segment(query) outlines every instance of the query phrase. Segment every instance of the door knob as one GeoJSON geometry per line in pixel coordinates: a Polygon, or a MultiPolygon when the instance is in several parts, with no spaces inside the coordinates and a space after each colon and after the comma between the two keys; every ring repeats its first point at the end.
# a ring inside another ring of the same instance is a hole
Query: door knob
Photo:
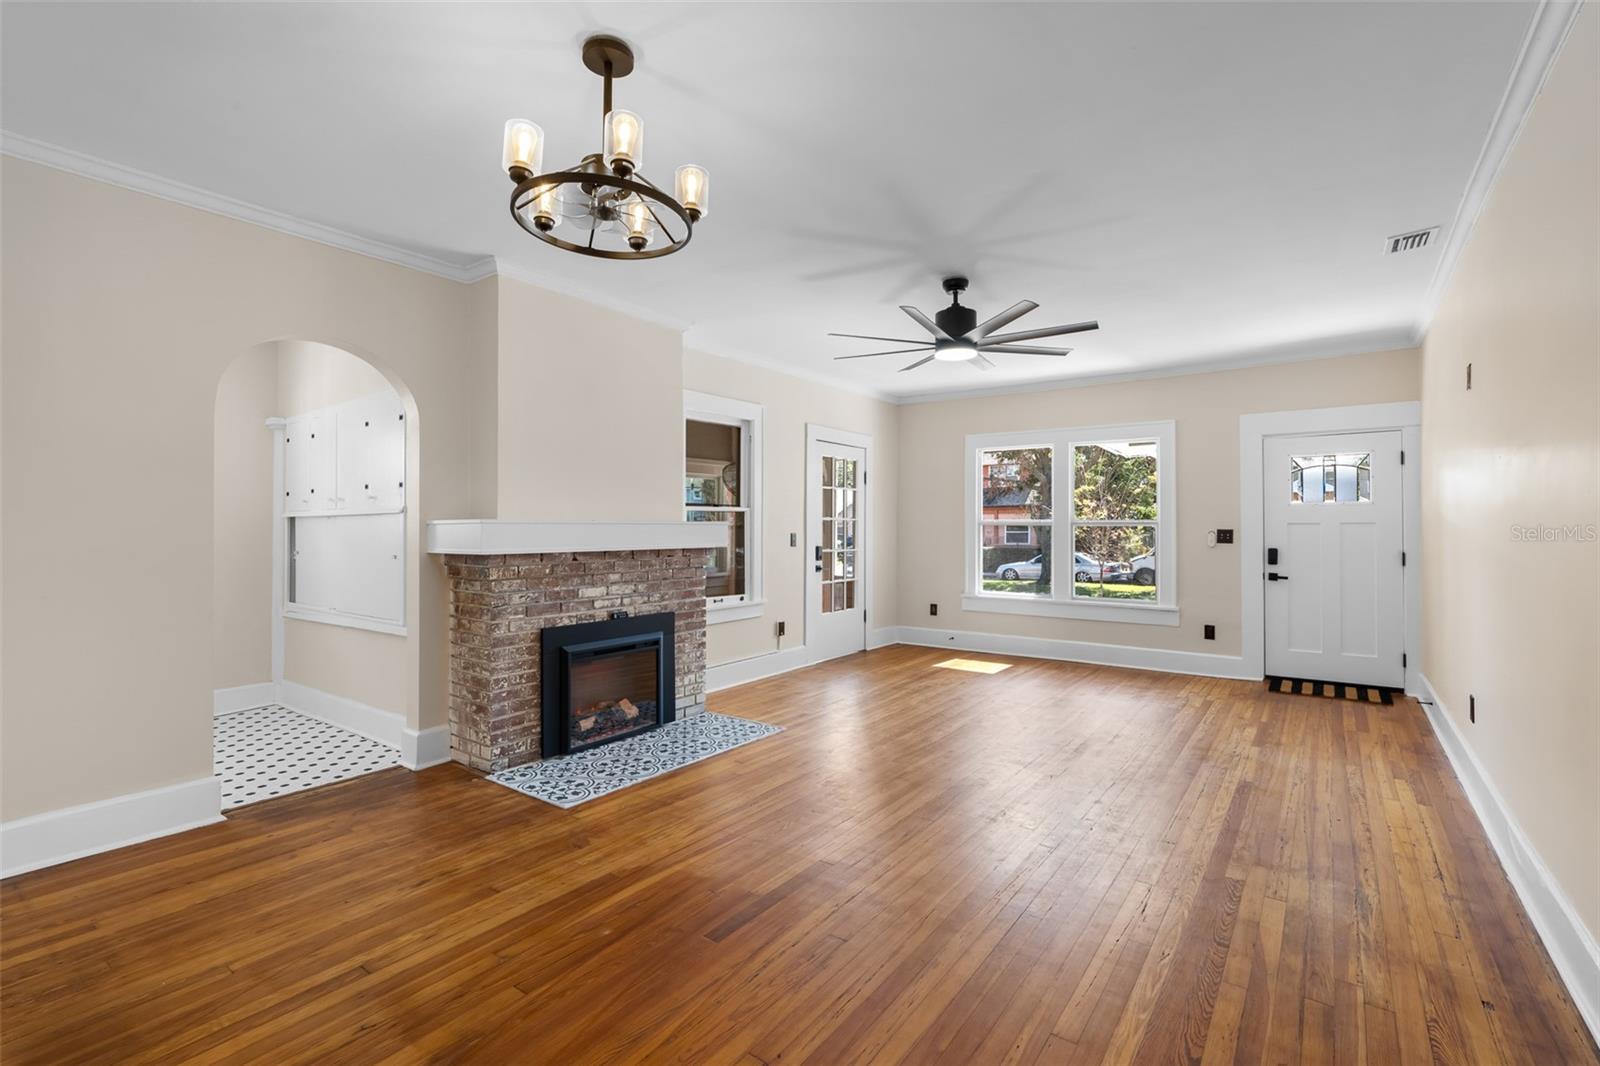
{"type": "Polygon", "coordinates": [[[1285,575],[1281,575],[1277,573],[1268,573],[1266,578],[1270,581],[1287,581],[1289,578],[1285,575]]]}

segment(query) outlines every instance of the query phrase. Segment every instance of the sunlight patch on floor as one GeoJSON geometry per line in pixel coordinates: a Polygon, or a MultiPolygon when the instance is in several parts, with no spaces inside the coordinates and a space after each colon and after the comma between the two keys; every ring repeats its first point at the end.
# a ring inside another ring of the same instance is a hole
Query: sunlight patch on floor
{"type": "Polygon", "coordinates": [[[940,668],[985,674],[995,674],[1010,668],[1012,664],[982,661],[962,658],[954,658],[935,664],[935,668],[940,668]]]}

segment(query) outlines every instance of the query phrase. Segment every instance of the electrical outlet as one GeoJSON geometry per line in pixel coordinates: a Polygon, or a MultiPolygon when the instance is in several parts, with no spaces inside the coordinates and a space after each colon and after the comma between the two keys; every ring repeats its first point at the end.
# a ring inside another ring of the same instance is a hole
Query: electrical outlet
{"type": "Polygon", "coordinates": [[[1216,628],[1214,624],[1205,624],[1203,631],[1204,640],[1216,640],[1216,628]]]}
{"type": "Polygon", "coordinates": [[[1230,544],[1234,543],[1234,529],[1218,529],[1216,532],[1216,540],[1218,544],[1230,544]]]}
{"type": "Polygon", "coordinates": [[[938,612],[938,603],[930,603],[929,608],[929,612],[930,616],[937,616],[938,612]]]}
{"type": "Polygon", "coordinates": [[[1469,694],[1469,722],[1475,724],[1476,718],[1475,695],[1469,694]]]}
{"type": "Polygon", "coordinates": [[[781,620],[776,622],[776,635],[781,638],[786,635],[786,622],[781,620]]]}

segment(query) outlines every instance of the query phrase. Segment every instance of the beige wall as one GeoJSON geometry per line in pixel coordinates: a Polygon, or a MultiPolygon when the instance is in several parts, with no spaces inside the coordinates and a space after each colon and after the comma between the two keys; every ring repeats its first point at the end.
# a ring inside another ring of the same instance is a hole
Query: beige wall
{"type": "Polygon", "coordinates": [[[680,332],[502,277],[498,297],[498,518],[510,520],[569,522],[673,521],[681,519],[682,413],[682,338],[680,332]]]}
{"type": "MultiPolygon", "coordinates": [[[[470,515],[474,498],[473,433],[484,417],[482,382],[491,379],[471,366],[485,348],[467,317],[481,299],[477,289],[4,156],[0,164],[1,257],[6,265],[0,315],[3,368],[3,596],[0,617],[7,639],[0,689],[0,820],[200,778],[211,773],[211,581],[213,550],[213,443],[217,388],[227,364],[263,341],[289,337],[322,340],[367,358],[403,387],[419,414],[414,505],[419,519],[470,515]],[[73,773],[44,755],[71,741],[73,773]]],[[[407,618],[418,647],[407,666],[406,714],[413,727],[444,723],[446,589],[440,569],[412,556],[407,618]]]]}
{"type": "Polygon", "coordinates": [[[1600,932],[1600,563],[1594,532],[1600,523],[1600,332],[1597,323],[1600,170],[1597,166],[1597,130],[1600,126],[1600,11],[1585,7],[1476,224],[1428,333],[1423,352],[1423,670],[1439,699],[1593,936],[1600,932]],[[1518,527],[1577,528],[1576,537],[1518,539],[1518,527]],[[1467,718],[1469,694],[1477,699],[1477,723],[1467,718]],[[1464,389],[1467,363],[1473,365],[1473,389],[1464,389]]]}
{"type": "Polygon", "coordinates": [[[361,358],[328,345],[309,341],[285,340],[276,344],[278,373],[276,382],[278,415],[288,417],[301,414],[394,389],[382,372],[361,358]]]}
{"type": "Polygon", "coordinates": [[[213,688],[221,689],[271,681],[271,639],[273,484],[272,434],[265,421],[277,415],[278,361],[275,345],[263,345],[244,353],[226,367],[218,387],[214,414],[212,620],[211,646],[213,688]]]}
{"type": "Polygon", "coordinates": [[[900,412],[900,524],[907,533],[899,542],[900,625],[1145,647],[1236,656],[1240,653],[1240,564],[1237,545],[1206,546],[1206,530],[1240,526],[1238,419],[1240,414],[1418,399],[1418,353],[1408,349],[1300,363],[904,406],[900,412]],[[1171,419],[1176,422],[1178,591],[1181,624],[1176,627],[964,611],[961,607],[965,561],[965,436],[972,433],[1085,426],[1171,419]],[[1217,640],[1203,640],[1202,626],[1216,624],[1217,640]],[[938,617],[929,617],[928,604],[939,603],[938,617]]]}
{"type": "Polygon", "coordinates": [[[407,637],[304,620],[286,619],[284,627],[284,680],[396,714],[404,714],[408,699],[409,678],[406,656],[407,637]]]}
{"type": "MultiPolygon", "coordinates": [[[[898,407],[806,379],[689,349],[684,352],[683,386],[687,389],[764,406],[763,557],[765,612],[760,617],[708,626],[708,664],[717,665],[804,644],[806,560],[804,516],[805,498],[806,425],[810,423],[867,434],[873,438],[872,479],[874,486],[870,541],[874,558],[868,560],[874,615],[869,621],[870,630],[893,626],[899,574],[894,562],[899,533],[894,487],[899,470],[898,407]],[[777,620],[787,621],[787,635],[780,641],[774,634],[777,620]],[[798,533],[800,547],[789,547],[789,534],[798,533]]],[[[674,470],[674,487],[681,487],[681,470],[674,470]]],[[[681,517],[681,502],[674,501],[675,515],[681,517]]]]}

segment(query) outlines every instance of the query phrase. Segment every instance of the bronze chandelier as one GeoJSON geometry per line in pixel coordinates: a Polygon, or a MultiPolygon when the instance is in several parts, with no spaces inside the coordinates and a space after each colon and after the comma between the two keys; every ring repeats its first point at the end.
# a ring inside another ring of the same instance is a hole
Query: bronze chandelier
{"type": "Polygon", "coordinates": [[[544,242],[572,252],[609,259],[648,259],[672,254],[688,244],[695,224],[706,214],[709,175],[703,167],[689,163],[677,168],[672,196],[641,174],[643,121],[635,112],[612,108],[613,80],[627,76],[634,68],[634,54],[626,43],[612,36],[594,36],[583,43],[583,65],[604,79],[602,151],[584,156],[573,168],[542,173],[544,135],[540,126],[521,118],[506,122],[501,167],[515,185],[510,202],[511,215],[523,229],[544,242]]]}

